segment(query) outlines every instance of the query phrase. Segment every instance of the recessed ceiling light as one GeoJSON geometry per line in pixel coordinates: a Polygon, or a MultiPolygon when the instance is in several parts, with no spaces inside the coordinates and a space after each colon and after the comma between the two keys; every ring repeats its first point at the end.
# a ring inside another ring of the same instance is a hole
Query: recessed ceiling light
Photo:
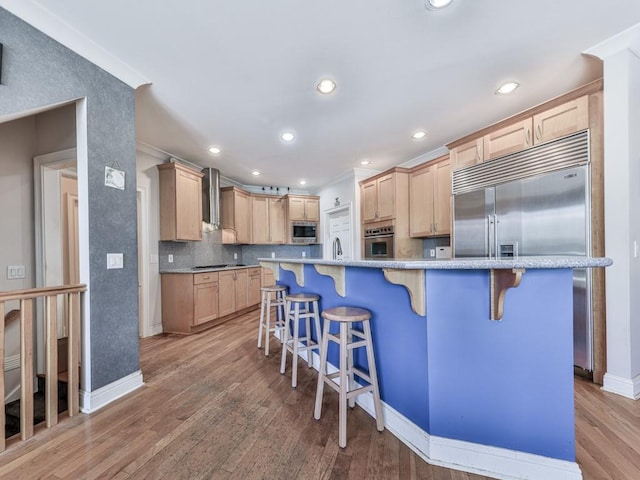
{"type": "Polygon", "coordinates": [[[495,94],[509,94],[519,87],[519,83],[515,82],[506,82],[500,86],[495,92],[495,94]]]}
{"type": "Polygon", "coordinates": [[[425,7],[430,10],[438,10],[446,7],[451,4],[453,0],[425,0],[425,7]]]}
{"type": "Polygon", "coordinates": [[[250,173],[254,176],[258,176],[262,173],[261,172],[257,170],[254,170],[250,173]]]}
{"type": "Polygon", "coordinates": [[[216,155],[221,153],[221,148],[217,146],[210,146],[208,150],[210,154],[216,155]]]}
{"type": "Polygon", "coordinates": [[[371,164],[370,160],[363,160],[359,163],[364,166],[371,164]]]}
{"type": "Polygon", "coordinates": [[[411,136],[411,138],[415,140],[420,140],[426,137],[427,134],[428,133],[422,130],[421,130],[414,132],[411,136]]]}
{"type": "Polygon", "coordinates": [[[333,81],[329,79],[324,79],[319,82],[317,86],[317,90],[321,93],[326,94],[332,93],[335,89],[337,84],[333,81]]]}
{"type": "Polygon", "coordinates": [[[300,186],[301,185],[305,185],[307,183],[306,180],[303,179],[299,181],[300,186]]]}
{"type": "Polygon", "coordinates": [[[293,132],[288,131],[281,134],[281,139],[286,142],[288,143],[292,142],[295,138],[295,136],[293,132]]]}

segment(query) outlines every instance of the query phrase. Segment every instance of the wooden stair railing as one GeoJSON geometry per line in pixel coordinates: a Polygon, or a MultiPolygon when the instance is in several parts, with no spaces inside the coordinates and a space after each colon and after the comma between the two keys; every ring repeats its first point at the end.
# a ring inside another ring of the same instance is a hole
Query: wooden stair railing
{"type": "MultiPolygon", "coordinates": [[[[20,359],[21,381],[20,416],[20,429],[21,439],[25,440],[33,436],[34,428],[33,423],[34,419],[33,406],[34,397],[33,384],[34,375],[33,368],[33,342],[34,328],[33,323],[34,299],[44,298],[45,332],[45,409],[46,427],[50,428],[58,423],[58,354],[57,350],[58,296],[66,303],[64,322],[68,325],[68,363],[67,367],[68,383],[68,415],[73,416],[79,412],[79,366],[81,311],[80,295],[86,291],[86,285],[66,285],[7,292],[0,292],[0,319],[5,318],[4,322],[0,320],[0,372],[4,372],[4,348],[5,324],[19,315],[20,323],[20,359]],[[5,302],[16,300],[21,303],[17,315],[14,309],[5,316],[5,302]]],[[[5,427],[5,394],[4,373],[0,378],[0,400],[2,409],[0,416],[0,451],[4,451],[6,446],[4,433],[5,427]]]]}

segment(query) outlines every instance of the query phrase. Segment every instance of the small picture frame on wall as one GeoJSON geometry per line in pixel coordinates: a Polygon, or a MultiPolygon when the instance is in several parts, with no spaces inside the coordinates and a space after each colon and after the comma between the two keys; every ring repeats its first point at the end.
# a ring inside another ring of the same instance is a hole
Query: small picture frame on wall
{"type": "Polygon", "coordinates": [[[105,165],[105,186],[121,190],[125,190],[125,172],[121,170],[111,167],[105,165]]]}

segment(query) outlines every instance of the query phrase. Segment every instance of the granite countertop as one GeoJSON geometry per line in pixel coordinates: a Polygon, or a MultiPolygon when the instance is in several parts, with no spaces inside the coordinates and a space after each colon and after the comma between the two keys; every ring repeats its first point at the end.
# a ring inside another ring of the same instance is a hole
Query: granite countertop
{"type": "Polygon", "coordinates": [[[379,268],[452,270],[487,269],[509,269],[513,268],[540,269],[581,268],[604,267],[610,266],[613,262],[610,258],[605,257],[565,256],[538,256],[534,257],[505,258],[499,259],[475,258],[437,259],[400,259],[378,260],[333,260],[302,258],[258,258],[259,262],[275,262],[320,265],[379,268]]]}
{"type": "Polygon", "coordinates": [[[241,264],[237,265],[229,264],[224,265],[212,265],[209,267],[204,268],[202,267],[180,268],[170,269],[163,269],[158,273],[170,273],[189,274],[210,272],[217,271],[222,271],[238,269],[242,269],[255,268],[260,266],[258,265],[245,265],[241,264]]]}

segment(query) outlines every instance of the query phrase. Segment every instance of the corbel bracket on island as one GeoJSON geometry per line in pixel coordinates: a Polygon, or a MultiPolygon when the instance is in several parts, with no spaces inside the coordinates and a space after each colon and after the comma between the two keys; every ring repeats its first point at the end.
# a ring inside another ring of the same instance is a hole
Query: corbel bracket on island
{"type": "Polygon", "coordinates": [[[503,316],[504,306],[504,301],[506,293],[509,288],[515,288],[519,286],[523,275],[526,269],[517,268],[515,269],[490,269],[490,319],[496,321],[501,320],[503,316]]]}
{"type": "Polygon", "coordinates": [[[314,265],[317,272],[322,275],[330,276],[334,280],[334,284],[336,293],[342,297],[346,296],[345,266],[325,265],[314,265]]]}
{"type": "Polygon", "coordinates": [[[304,265],[299,263],[290,263],[282,262],[279,265],[283,270],[287,270],[293,272],[297,283],[300,287],[304,287],[304,265]]]}
{"type": "Polygon", "coordinates": [[[266,262],[259,262],[260,266],[264,268],[266,268],[272,271],[274,278],[275,282],[279,280],[279,265],[278,263],[266,262]]]}
{"type": "Polygon", "coordinates": [[[383,268],[385,279],[391,283],[401,285],[405,287],[409,293],[412,310],[420,316],[426,316],[426,303],[425,280],[425,271],[417,269],[415,270],[387,268],[383,268]]]}

